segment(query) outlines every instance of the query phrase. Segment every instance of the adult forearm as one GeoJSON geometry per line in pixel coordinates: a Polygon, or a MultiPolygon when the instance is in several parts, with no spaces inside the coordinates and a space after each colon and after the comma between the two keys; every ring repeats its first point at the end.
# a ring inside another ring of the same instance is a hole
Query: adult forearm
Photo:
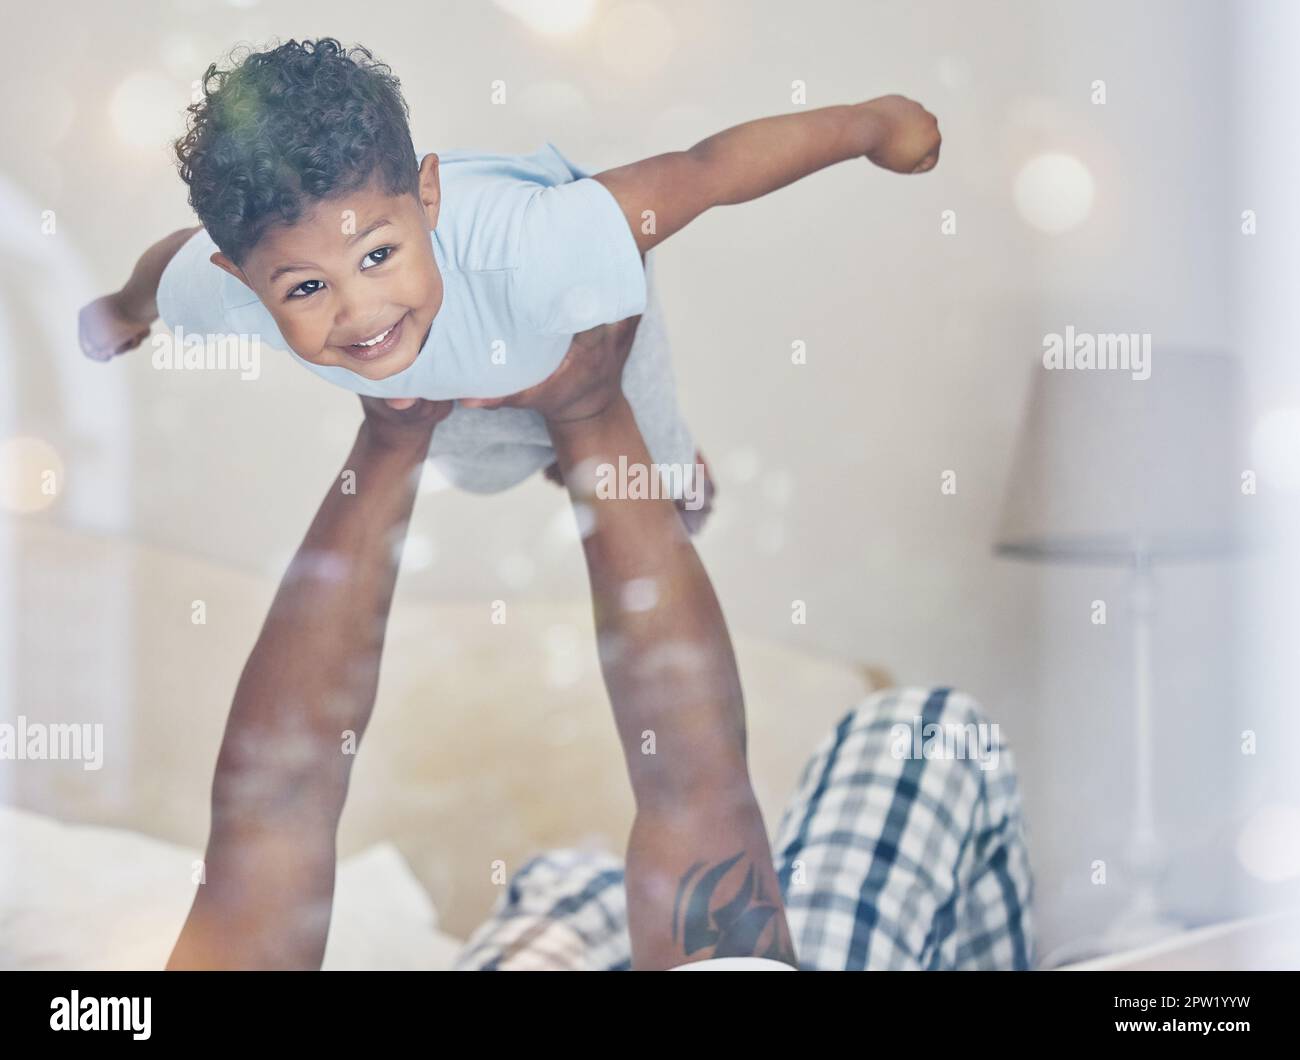
{"type": "Polygon", "coordinates": [[[587,525],[584,540],[604,674],[624,750],[637,807],[627,852],[626,890],[633,965],[637,968],[664,968],[716,956],[769,956],[793,965],[795,959],[765,828],[748,773],[743,700],[732,646],[716,596],[672,502],[605,495],[592,478],[602,464],[651,467],[648,454],[627,402],[621,397],[601,415],[569,425],[550,425],[562,473],[587,525]]]}
{"type": "Polygon", "coordinates": [[[357,747],[373,709],[385,630],[397,571],[397,557],[410,515],[428,436],[416,434],[410,446],[380,443],[366,420],[347,462],[345,472],[330,490],[286,574],[237,687],[219,755],[212,789],[212,826],[198,892],[167,968],[319,968],[323,957],[334,887],[336,832],[357,747]]]}
{"type": "MultiPolygon", "coordinates": [[[[411,513],[427,441],[398,447],[377,443],[365,423],[342,471],[323,503],[290,564],[237,686],[227,730],[264,736],[269,746],[282,734],[298,734],[276,752],[275,770],[293,770],[296,764],[285,748],[301,748],[303,766],[314,771],[328,764],[332,776],[319,779],[345,781],[352,757],[343,753],[344,731],[361,735],[373,705],[388,614],[397,574],[398,552],[411,513]],[[335,753],[322,756],[314,744],[324,741],[335,753]]],[[[247,768],[245,740],[223,744],[217,770],[247,768]]]]}
{"type": "Polygon", "coordinates": [[[603,415],[575,424],[550,427],[557,458],[576,505],[581,505],[589,527],[583,539],[604,673],[638,806],[649,807],[689,800],[692,792],[745,772],[745,728],[742,696],[732,648],[717,598],[672,502],[599,495],[590,472],[601,464],[615,466],[624,455],[628,465],[649,467],[650,459],[627,402],[621,398],[603,415]]]}

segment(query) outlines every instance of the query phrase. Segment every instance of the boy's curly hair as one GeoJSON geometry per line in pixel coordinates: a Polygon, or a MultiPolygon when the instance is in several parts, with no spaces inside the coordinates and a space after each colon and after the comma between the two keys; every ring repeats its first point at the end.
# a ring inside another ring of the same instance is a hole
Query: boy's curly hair
{"type": "Polygon", "coordinates": [[[407,119],[409,112],[396,77],[363,46],[345,49],[333,38],[289,42],[236,59],[227,71],[210,64],[202,80],[203,99],[188,107],[187,133],[173,143],[180,175],[189,187],[189,202],[218,248],[239,264],[270,226],[295,223],[312,202],[357,189],[377,175],[387,194],[418,193],[419,173],[407,119]]]}

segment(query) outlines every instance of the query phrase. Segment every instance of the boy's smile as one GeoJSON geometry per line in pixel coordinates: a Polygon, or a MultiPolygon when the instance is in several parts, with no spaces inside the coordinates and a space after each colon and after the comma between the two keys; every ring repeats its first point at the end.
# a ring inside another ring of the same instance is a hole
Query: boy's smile
{"type": "Polygon", "coordinates": [[[348,355],[364,361],[371,361],[385,355],[395,349],[403,332],[403,324],[409,314],[404,314],[398,321],[370,339],[351,344],[343,348],[348,355]]]}
{"type": "Polygon", "coordinates": [[[428,233],[436,227],[440,201],[437,155],[426,155],[420,167],[420,200],[409,194],[388,195],[375,181],[351,192],[318,202],[294,224],[270,227],[247,255],[241,267],[219,252],[210,259],[252,289],[270,312],[286,342],[298,356],[316,365],[343,367],[366,379],[381,380],[405,370],[416,360],[443,301],[443,284],[428,233]]]}

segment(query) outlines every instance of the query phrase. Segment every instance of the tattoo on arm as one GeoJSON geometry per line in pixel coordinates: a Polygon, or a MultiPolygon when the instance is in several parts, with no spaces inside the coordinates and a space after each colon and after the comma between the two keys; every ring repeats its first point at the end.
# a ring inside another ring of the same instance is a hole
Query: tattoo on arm
{"type": "Polygon", "coordinates": [[[691,866],[680,880],[674,905],[672,930],[674,942],[679,942],[688,958],[707,949],[696,959],[720,957],[759,956],[798,966],[791,943],[782,927],[779,900],[765,892],[762,879],[744,856],[744,850],[708,869],[702,860],[691,866]]]}

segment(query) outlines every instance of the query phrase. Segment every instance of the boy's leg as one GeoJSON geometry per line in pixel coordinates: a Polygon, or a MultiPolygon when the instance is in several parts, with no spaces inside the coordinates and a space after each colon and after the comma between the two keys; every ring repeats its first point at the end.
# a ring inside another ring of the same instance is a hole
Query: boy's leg
{"type": "Polygon", "coordinates": [[[875,694],[847,714],[810,760],[778,827],[774,850],[796,951],[803,968],[835,970],[888,969],[1029,968],[1032,960],[1031,879],[1011,753],[973,698],[943,689],[901,689],[875,694]],[[964,757],[952,752],[957,737],[973,740],[964,757]]]}

